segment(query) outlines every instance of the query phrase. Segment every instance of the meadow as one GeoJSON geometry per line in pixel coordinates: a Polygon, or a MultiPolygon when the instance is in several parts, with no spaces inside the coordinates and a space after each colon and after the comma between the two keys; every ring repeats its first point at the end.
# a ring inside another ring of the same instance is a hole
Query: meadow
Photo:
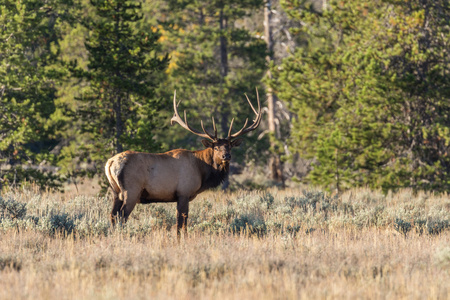
{"type": "Polygon", "coordinates": [[[352,190],[335,197],[317,189],[293,188],[284,190],[270,189],[258,191],[239,190],[234,192],[211,191],[200,194],[190,205],[189,232],[178,244],[175,231],[175,204],[138,205],[125,225],[111,229],[108,217],[112,202],[108,195],[95,196],[41,192],[31,187],[2,192],[0,199],[0,299],[275,299],[450,299],[450,198],[446,195],[435,195],[404,190],[384,195],[380,192],[364,189],[352,190]]]}

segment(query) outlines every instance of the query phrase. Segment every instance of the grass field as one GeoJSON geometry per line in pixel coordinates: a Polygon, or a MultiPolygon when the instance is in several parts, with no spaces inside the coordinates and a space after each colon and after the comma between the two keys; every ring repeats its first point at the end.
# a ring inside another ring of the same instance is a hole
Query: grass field
{"type": "Polygon", "coordinates": [[[114,230],[109,227],[108,219],[111,203],[109,197],[80,196],[42,193],[27,189],[4,192],[0,199],[0,299],[273,299],[450,299],[450,200],[448,196],[434,196],[422,193],[415,195],[408,190],[386,195],[368,190],[352,190],[338,197],[332,197],[317,190],[288,189],[253,192],[244,190],[231,193],[205,192],[190,204],[189,233],[178,245],[175,232],[175,204],[138,205],[127,224],[114,230]]]}

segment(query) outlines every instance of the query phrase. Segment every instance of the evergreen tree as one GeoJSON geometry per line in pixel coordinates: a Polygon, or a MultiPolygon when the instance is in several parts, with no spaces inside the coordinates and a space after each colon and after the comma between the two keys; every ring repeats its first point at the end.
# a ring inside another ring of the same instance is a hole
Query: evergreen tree
{"type": "Polygon", "coordinates": [[[448,1],[442,0],[433,1],[427,0],[417,0],[406,3],[401,1],[390,1],[393,15],[389,20],[392,30],[386,34],[386,39],[391,43],[395,43],[395,53],[390,60],[391,71],[395,86],[403,100],[402,110],[398,120],[404,125],[399,146],[402,156],[396,158],[395,170],[406,175],[400,178],[390,175],[388,180],[396,184],[410,186],[416,189],[421,189],[437,191],[447,191],[450,187],[450,160],[449,156],[450,132],[450,97],[449,66],[447,50],[450,39],[450,6],[448,1]]]}
{"type": "Polygon", "coordinates": [[[141,5],[138,1],[122,0],[114,0],[110,1],[92,0],[91,3],[95,9],[95,18],[87,18],[85,24],[89,32],[86,41],[86,48],[88,52],[88,59],[87,70],[80,68],[75,71],[76,76],[88,82],[87,90],[80,96],[76,114],[82,120],[80,133],[86,136],[88,142],[79,146],[80,152],[67,150],[67,157],[80,157],[95,163],[96,169],[101,170],[106,159],[113,154],[124,150],[153,151],[159,148],[154,138],[153,130],[159,125],[158,113],[161,109],[161,101],[155,95],[155,90],[164,78],[164,71],[168,63],[168,55],[160,56],[158,42],[160,35],[157,31],[144,32],[137,27],[142,17],[141,12],[141,5]]]}
{"type": "Polygon", "coordinates": [[[308,43],[306,47],[297,49],[293,56],[283,61],[277,80],[273,85],[278,91],[280,97],[289,101],[291,109],[298,115],[292,135],[292,148],[313,159],[312,172],[307,176],[311,182],[341,189],[357,186],[381,187],[385,189],[400,187],[409,187],[442,190],[448,189],[449,160],[447,154],[449,142],[448,101],[447,63],[445,57],[448,34],[449,11],[445,1],[357,1],[330,1],[325,9],[317,10],[301,1],[284,1],[285,9],[294,18],[306,24],[298,33],[307,37],[308,43]]]}
{"type": "MultiPolygon", "coordinates": [[[[263,1],[257,0],[235,1],[170,1],[159,7],[162,14],[160,22],[163,33],[163,38],[161,42],[171,55],[171,61],[168,70],[170,88],[177,90],[177,97],[183,100],[182,106],[188,107],[187,112],[193,126],[199,128],[201,119],[207,123],[213,115],[218,122],[219,136],[226,136],[232,118],[236,118],[234,123],[235,131],[244,125],[245,119],[254,115],[246,102],[244,92],[255,104],[256,100],[255,87],[259,89],[261,99],[264,100],[264,91],[261,87],[261,80],[265,74],[266,66],[265,58],[267,51],[264,40],[257,36],[257,32],[250,32],[246,23],[250,21],[249,17],[259,11],[262,17],[263,1]]],[[[258,134],[248,137],[245,147],[237,148],[234,152],[236,161],[241,161],[246,158],[262,159],[261,153],[257,151],[258,147],[268,149],[267,140],[257,141],[258,134]]],[[[198,148],[197,136],[187,135],[177,127],[170,128],[172,140],[167,140],[167,144],[185,147],[198,148]]]]}
{"type": "Polygon", "coordinates": [[[62,0],[52,0],[44,2],[36,0],[17,1],[4,0],[0,6],[0,119],[0,161],[2,181],[8,183],[18,183],[25,180],[35,181],[42,186],[54,187],[60,185],[55,175],[44,171],[43,167],[38,165],[48,165],[54,163],[54,158],[49,152],[56,143],[58,137],[56,131],[63,121],[56,114],[56,87],[65,77],[65,70],[58,61],[59,47],[58,41],[61,35],[61,26],[70,19],[69,12],[73,2],[62,0]]]}

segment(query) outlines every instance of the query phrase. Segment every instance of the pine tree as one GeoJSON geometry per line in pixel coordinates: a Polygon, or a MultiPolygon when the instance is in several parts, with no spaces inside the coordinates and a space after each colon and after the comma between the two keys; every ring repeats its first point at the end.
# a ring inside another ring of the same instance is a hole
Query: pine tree
{"type": "MultiPolygon", "coordinates": [[[[218,122],[219,135],[226,136],[232,118],[236,118],[234,124],[236,130],[245,123],[245,119],[254,115],[246,102],[244,92],[255,104],[256,100],[255,88],[258,87],[261,99],[264,100],[264,91],[261,87],[261,80],[265,74],[266,66],[265,57],[267,53],[265,42],[256,33],[247,29],[246,22],[250,22],[249,17],[258,11],[262,13],[263,1],[257,0],[248,0],[244,1],[168,1],[166,6],[161,5],[162,16],[160,23],[163,30],[163,45],[171,54],[171,62],[168,69],[169,86],[177,90],[177,97],[183,100],[182,105],[187,107],[188,118],[194,126],[199,127],[201,118],[206,124],[213,115],[218,122]]],[[[256,149],[268,148],[266,140],[257,141],[257,134],[249,136],[245,147],[237,148],[234,152],[234,161],[241,161],[246,157],[258,158],[262,160],[262,156],[258,156],[256,149]]],[[[170,128],[172,140],[166,141],[169,144],[185,147],[198,148],[197,136],[187,135],[177,127],[170,128]]],[[[211,126],[211,121],[206,126],[211,126]]]]}
{"type": "Polygon", "coordinates": [[[2,181],[8,183],[17,183],[27,180],[36,182],[42,186],[53,187],[60,186],[57,178],[52,172],[44,172],[42,165],[48,165],[55,162],[54,156],[49,153],[56,143],[58,137],[55,133],[57,128],[61,125],[62,120],[55,117],[56,107],[56,87],[64,78],[66,74],[58,59],[59,47],[58,42],[61,35],[61,26],[69,20],[68,12],[73,4],[72,1],[52,0],[44,2],[35,0],[21,1],[15,1],[5,0],[0,6],[0,119],[0,160],[2,181]]]}
{"type": "Polygon", "coordinates": [[[447,1],[440,0],[436,1],[418,0],[406,3],[399,1],[390,1],[394,15],[389,19],[392,30],[387,35],[388,41],[396,44],[396,52],[390,62],[395,86],[403,100],[402,114],[399,120],[403,125],[400,147],[403,156],[396,158],[395,170],[406,175],[402,178],[390,176],[390,182],[411,186],[415,189],[421,189],[437,191],[448,191],[450,170],[449,146],[450,142],[450,101],[450,83],[448,79],[449,64],[447,58],[447,49],[450,38],[448,25],[450,21],[450,7],[447,1]]]}
{"type": "Polygon", "coordinates": [[[75,114],[82,119],[80,133],[86,135],[88,142],[83,145],[79,145],[78,151],[68,151],[67,156],[78,156],[95,163],[95,167],[100,170],[108,157],[123,150],[152,151],[159,149],[154,137],[153,131],[159,124],[158,114],[161,109],[161,101],[155,95],[155,90],[164,78],[164,71],[168,63],[168,56],[159,54],[158,40],[161,35],[156,31],[145,32],[139,29],[138,25],[142,19],[140,3],[136,1],[124,0],[103,1],[99,0],[92,0],[91,4],[95,9],[95,17],[86,19],[85,24],[89,32],[86,42],[88,54],[87,71],[80,68],[75,71],[76,76],[86,81],[89,85],[79,98],[80,103],[75,114]]]}
{"type": "Polygon", "coordinates": [[[313,183],[341,189],[357,186],[381,187],[386,190],[391,188],[406,187],[446,190],[448,186],[449,161],[447,155],[449,142],[448,103],[448,84],[445,80],[448,66],[444,57],[449,37],[447,26],[450,15],[444,1],[357,1],[330,1],[325,10],[317,10],[298,1],[285,1],[285,6],[292,17],[306,23],[299,33],[307,37],[308,43],[306,47],[298,49],[293,56],[284,61],[274,87],[278,88],[280,97],[289,101],[291,109],[299,115],[292,136],[292,148],[315,160],[308,178],[313,183]]]}

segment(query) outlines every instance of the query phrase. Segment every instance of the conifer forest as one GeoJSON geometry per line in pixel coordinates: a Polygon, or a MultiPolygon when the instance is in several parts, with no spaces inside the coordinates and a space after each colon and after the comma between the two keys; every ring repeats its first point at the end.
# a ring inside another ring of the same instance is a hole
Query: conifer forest
{"type": "Polygon", "coordinates": [[[450,141],[448,59],[450,8],[448,1],[330,1],[326,0],[306,1],[192,1],[4,0],[1,5],[0,58],[0,157],[2,186],[18,185],[24,181],[36,183],[42,187],[60,188],[66,181],[75,181],[101,174],[105,161],[114,154],[127,150],[159,153],[177,148],[201,149],[200,141],[177,126],[168,126],[173,112],[172,99],[175,89],[193,127],[200,128],[200,119],[211,129],[211,116],[218,120],[218,131],[225,134],[233,117],[237,128],[252,114],[244,95],[255,101],[257,88],[261,96],[264,116],[261,126],[247,137],[243,146],[233,156],[234,172],[254,172],[266,175],[264,182],[246,181],[246,185],[285,185],[291,182],[299,182],[342,192],[353,187],[368,187],[385,191],[401,188],[445,192],[450,186],[450,141]]]}
{"type": "Polygon", "coordinates": [[[0,0],[0,299],[448,299],[450,292],[450,59],[450,0],[19,0],[0,0]],[[211,132],[221,138],[244,136],[234,141],[231,161],[228,153],[227,175],[212,185],[211,181],[186,197],[187,204],[196,196],[189,209],[189,224],[184,232],[175,230],[180,218],[177,204],[151,203],[151,195],[143,196],[128,220],[112,226],[109,218],[114,199],[105,172],[105,162],[123,151],[162,153],[176,149],[202,150],[212,144],[200,138],[211,138],[211,132]]]}

